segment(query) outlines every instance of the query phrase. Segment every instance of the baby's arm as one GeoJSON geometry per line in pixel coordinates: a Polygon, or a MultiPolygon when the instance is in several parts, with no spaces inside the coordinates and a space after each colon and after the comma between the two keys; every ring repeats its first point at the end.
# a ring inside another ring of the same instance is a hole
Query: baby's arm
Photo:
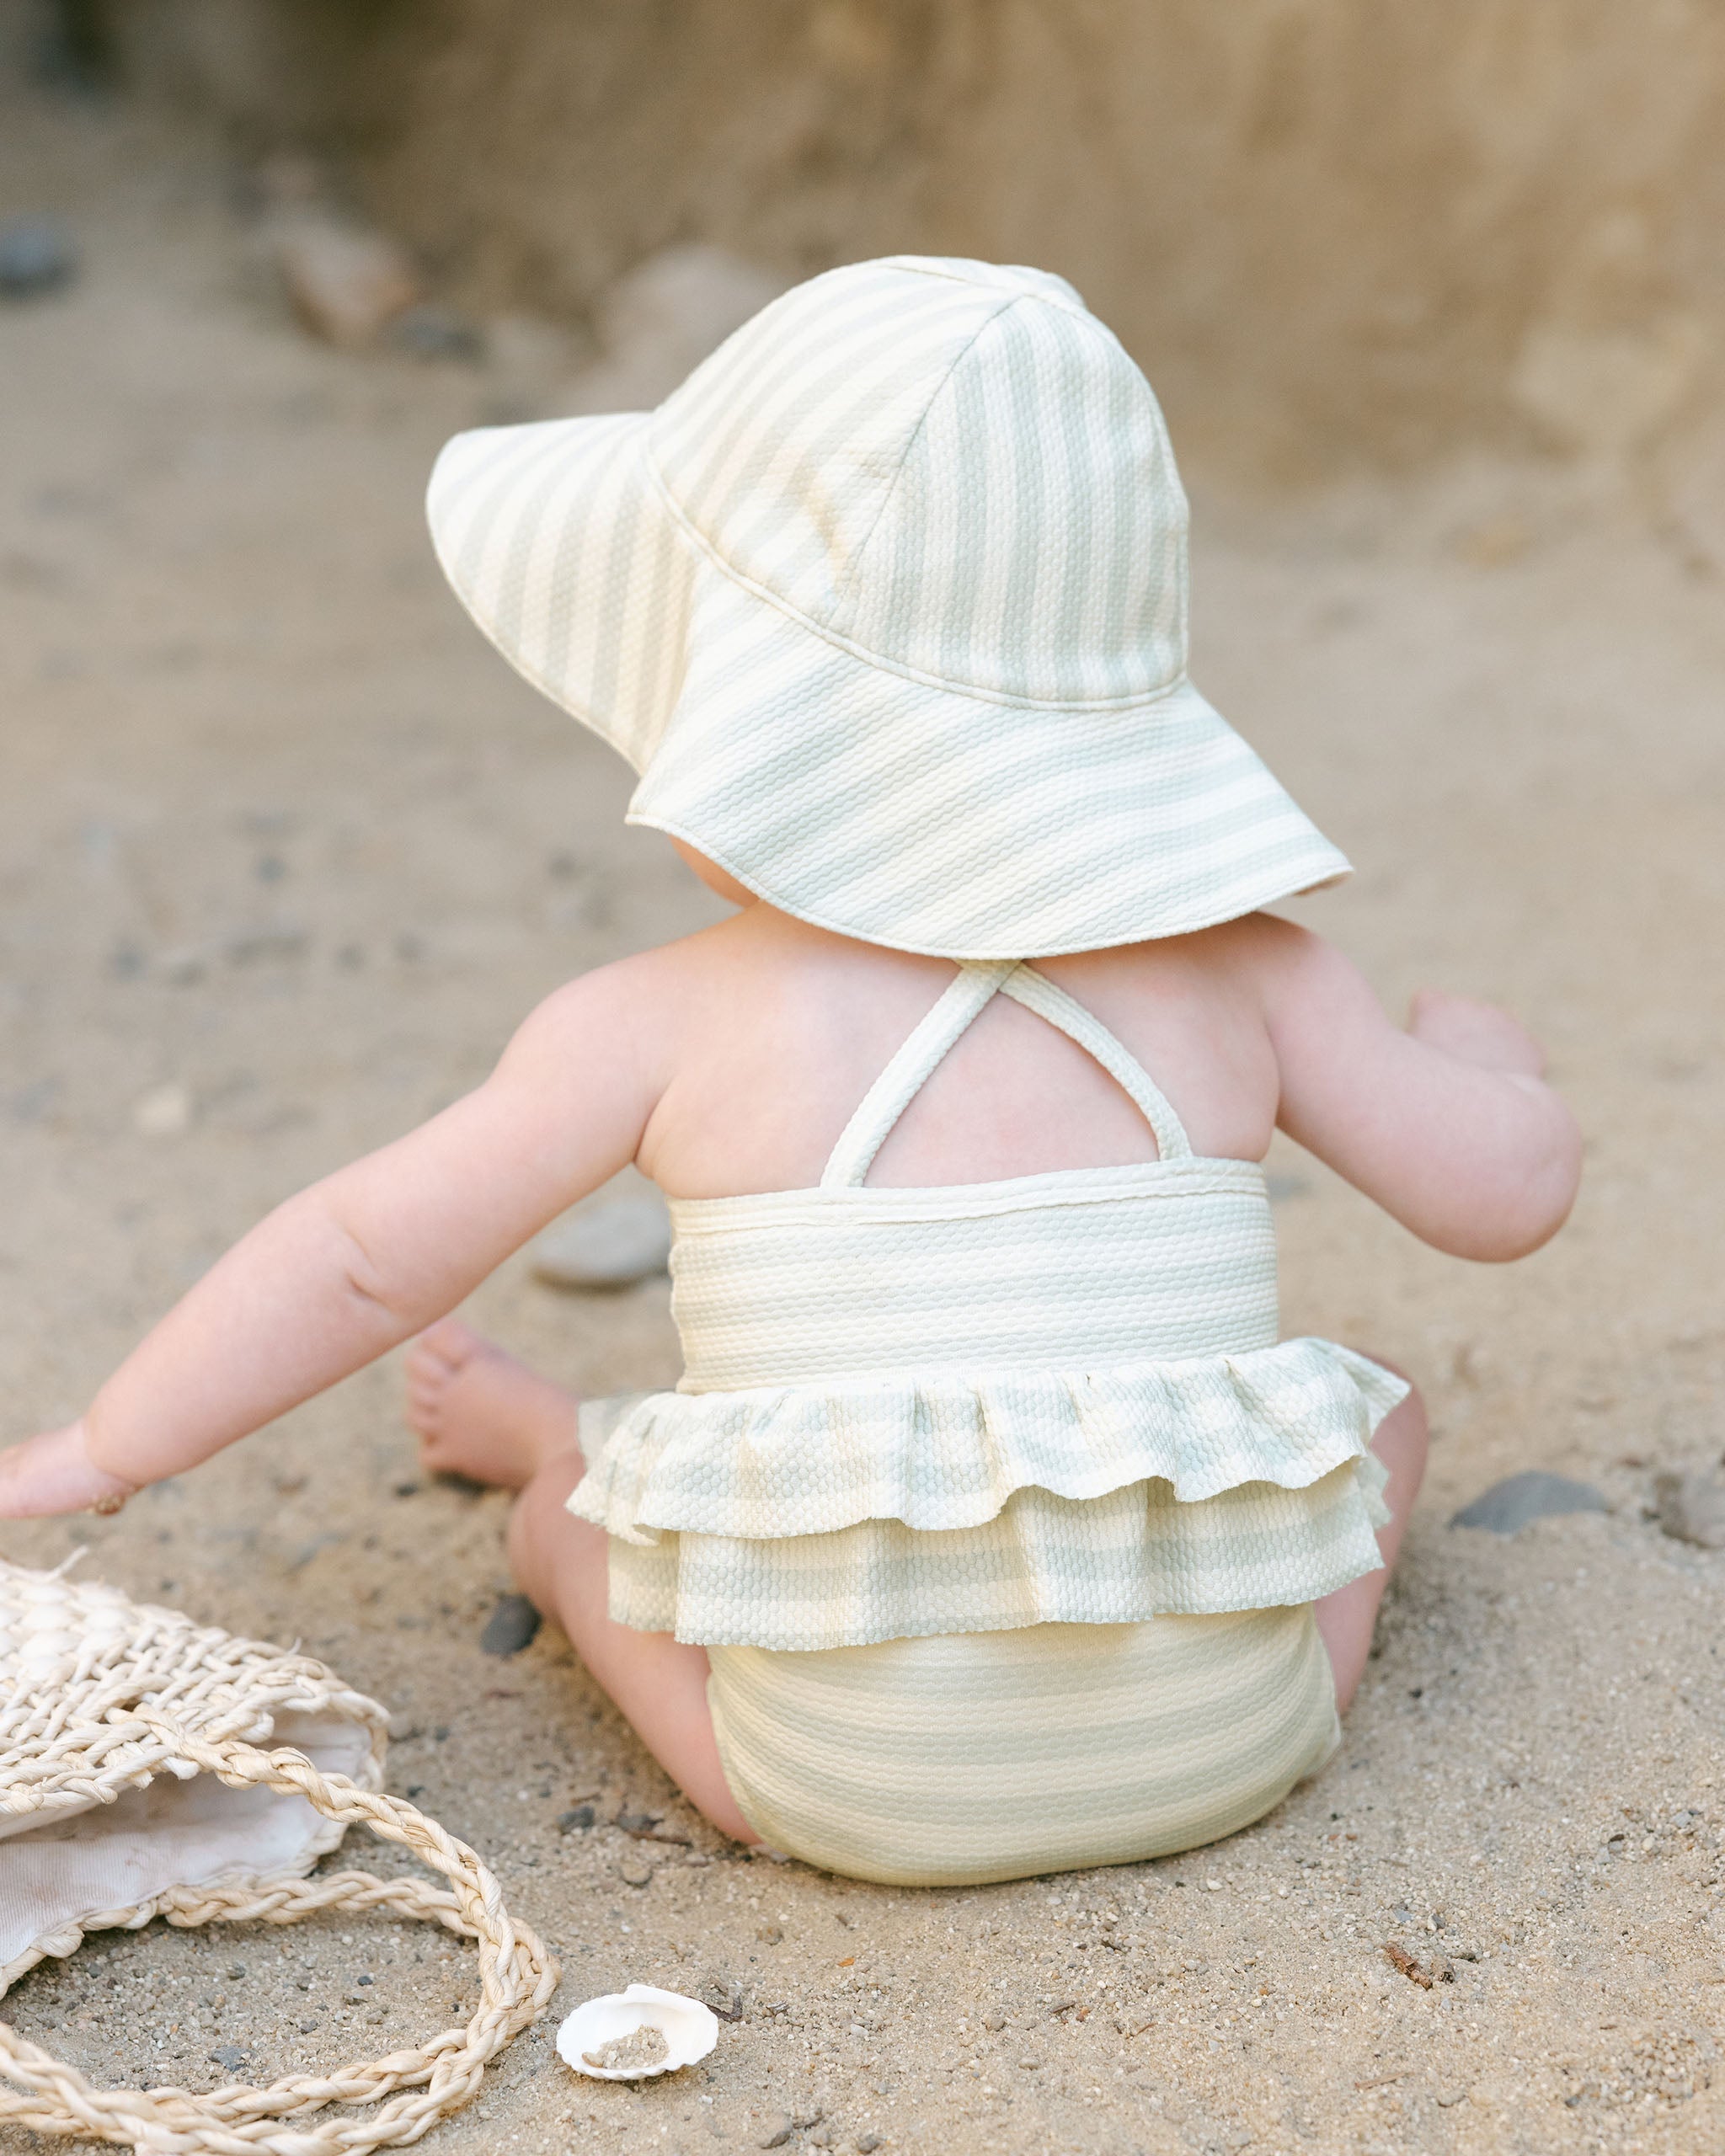
{"type": "Polygon", "coordinates": [[[486,1083],[409,1134],[288,1199],[229,1251],[151,1332],[104,1386],[81,1421],[0,1453],[0,1518],[77,1510],[190,1467],[371,1361],[450,1310],[552,1218],[631,1160],[662,1085],[661,953],[589,974],[553,995],[524,1023],[486,1083]]]}
{"type": "Polygon", "coordinates": [[[1538,1248],[1561,1227],[1573,1203],[1580,1174],[1581,1140],[1573,1116],[1542,1078],[1543,1051],[1514,1019],[1491,1005],[1429,991],[1415,998],[1407,1031],[1395,1027],[1355,967],[1321,940],[1284,922],[1263,917],[1252,944],[1254,969],[1281,1075],[1280,1127],[1428,1242],[1452,1255],[1492,1262],[1515,1258],[1538,1248]]]}

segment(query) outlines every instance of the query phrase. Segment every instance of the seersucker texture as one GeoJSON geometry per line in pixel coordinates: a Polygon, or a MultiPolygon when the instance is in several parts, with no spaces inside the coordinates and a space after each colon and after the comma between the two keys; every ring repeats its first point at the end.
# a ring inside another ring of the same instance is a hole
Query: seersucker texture
{"type": "Polygon", "coordinates": [[[478,624],[526,677],[616,746],[641,775],[630,818],[689,840],[762,895],[802,919],[893,947],[969,958],[1033,957],[1186,932],[1340,878],[1348,866],[1188,678],[1188,508],[1156,398],[1139,368],[1065,281],[1040,271],[957,259],[900,256],[828,271],[782,296],[739,330],[655,411],[471,431],[446,446],[427,503],[439,560],[478,624]]]}
{"type": "Polygon", "coordinates": [[[1143,1068],[1091,1014],[1028,966],[969,963],[888,1065],[840,1137],[819,1188],[676,1204],[673,1302],[687,1366],[677,1390],[588,1404],[580,1430],[589,1470],[569,1505],[610,1534],[610,1611],[620,1622],[702,1643],[813,1652],[901,1638],[1065,1623],[1104,1625],[1306,1604],[1377,1566],[1385,1476],[1370,1440],[1407,1385],[1366,1358],[1320,1338],[1279,1339],[1274,1239],[1264,1178],[1255,1163],[1195,1157],[1179,1118],[1143,1068]],[[996,993],[1009,995],[1071,1035],[1114,1074],[1144,1113],[1158,1156],[1141,1164],[934,1188],[871,1187],[863,1181],[879,1145],[943,1056],[996,993]]]}

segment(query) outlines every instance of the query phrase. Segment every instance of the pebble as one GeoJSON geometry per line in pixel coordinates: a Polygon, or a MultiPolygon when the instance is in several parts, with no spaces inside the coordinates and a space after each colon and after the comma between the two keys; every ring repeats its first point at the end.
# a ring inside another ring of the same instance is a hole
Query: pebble
{"type": "Polygon", "coordinates": [[[1709,1549],[1725,1549],[1725,1480],[1710,1473],[1666,1472],[1654,1478],[1654,1499],[1661,1529],[1667,1536],[1709,1549]]]}
{"type": "Polygon", "coordinates": [[[637,1889],[648,1887],[654,1876],[655,1870],[654,1865],[633,1858],[625,1858],[618,1862],[617,1872],[624,1883],[637,1889]]]}
{"type": "Polygon", "coordinates": [[[722,2020],[734,2022],[741,2020],[743,2013],[743,1995],[741,1987],[731,1980],[718,1976],[711,1976],[705,1981],[697,1996],[722,2020]]]}
{"type": "Polygon", "coordinates": [[[248,2054],[244,2049],[237,2046],[222,2046],[208,2055],[211,2061],[230,2072],[238,2073],[245,2066],[248,2054]]]}
{"type": "Polygon", "coordinates": [[[195,1108],[190,1091],[182,1085],[169,1084],[152,1090],[135,1102],[131,1113],[132,1128],[141,1135],[150,1138],[163,1138],[181,1135],[190,1128],[195,1108]]]}
{"type": "Polygon", "coordinates": [[[11,299],[38,297],[67,286],[75,276],[77,264],[76,250],[67,230],[56,219],[38,216],[20,216],[0,221],[0,296],[11,299]]]}
{"type": "Polygon", "coordinates": [[[796,2131],[794,2122],[788,2114],[780,2114],[777,2120],[756,2144],[763,2149],[773,2149],[786,2146],[791,2140],[796,2131]]]}
{"type": "Polygon", "coordinates": [[[873,2156],[873,2153],[883,2145],[883,2137],[877,2133],[870,2132],[857,2136],[854,2146],[862,2156],[873,2156]]]}
{"type": "Polygon", "coordinates": [[[565,1217],[539,1237],[532,1247],[531,1267],[535,1278],[549,1285],[574,1290],[611,1289],[630,1285],[665,1270],[670,1250],[670,1221],[665,1202],[656,1193],[643,1193],[599,1201],[565,1217]]]}
{"type": "Polygon", "coordinates": [[[475,364],[484,356],[483,339],[474,325],[451,307],[424,302],[409,307],[390,323],[387,334],[391,344],[416,358],[427,360],[456,360],[475,364]]]}
{"type": "Polygon", "coordinates": [[[785,280],[761,266],[708,243],[674,244],[651,255],[618,280],[604,296],[598,309],[601,357],[575,380],[565,408],[571,414],[644,408],[658,403],[734,330],[785,289],[785,280]]]}
{"type": "Polygon", "coordinates": [[[1507,1536],[1537,1518],[1581,1512],[1607,1512],[1610,1508],[1602,1493],[1591,1485],[1542,1470],[1525,1470],[1497,1483],[1452,1516],[1450,1526],[1481,1529],[1507,1536]]]}
{"type": "Polygon", "coordinates": [[[499,1657],[509,1657],[524,1650],[536,1636],[542,1622],[539,1613],[527,1598],[516,1593],[501,1596],[482,1630],[479,1644],[483,1652],[499,1657]]]}
{"type": "Polygon", "coordinates": [[[584,1803],[566,1811],[559,1816],[557,1823],[559,1832],[565,1833],[574,1831],[589,1832],[595,1824],[596,1815],[595,1806],[590,1803],[584,1803]]]}
{"type": "Polygon", "coordinates": [[[312,332],[330,344],[352,349],[372,344],[393,322],[414,305],[419,297],[418,279],[404,251],[385,234],[312,214],[288,221],[277,237],[275,255],[285,291],[299,319],[312,332]]]}

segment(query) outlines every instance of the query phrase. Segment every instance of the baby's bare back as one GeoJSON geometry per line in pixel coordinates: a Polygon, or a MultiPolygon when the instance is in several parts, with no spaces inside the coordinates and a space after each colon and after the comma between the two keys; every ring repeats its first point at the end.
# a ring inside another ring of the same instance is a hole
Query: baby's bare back
{"type": "MultiPolygon", "coordinates": [[[[640,1164],[672,1197],[709,1197],[812,1186],[857,1103],[955,975],[952,963],[841,939],[758,905],[687,945],[690,1025],[678,1029],[673,1066],[641,1148],[640,1164]]],[[[1065,1035],[1010,999],[996,998],[944,1058],[884,1143],[868,1178],[873,1184],[910,1186],[958,1183],[1154,1159],[1156,1141],[1142,1113],[1111,1075],[1065,1035]]],[[[1279,1088],[1276,1058],[1247,953],[1263,939],[1263,929],[1242,923],[1151,945],[1037,961],[1037,969],[1096,1016],[1145,1065],[1184,1121],[1198,1152],[1260,1160],[1274,1128],[1279,1088]]]]}

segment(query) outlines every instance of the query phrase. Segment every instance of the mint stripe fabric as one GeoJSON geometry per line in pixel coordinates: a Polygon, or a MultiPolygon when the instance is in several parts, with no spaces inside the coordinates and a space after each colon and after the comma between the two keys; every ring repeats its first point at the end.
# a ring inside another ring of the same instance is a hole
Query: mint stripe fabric
{"type": "Polygon", "coordinates": [[[727,1781],[745,1817],[768,1844],[809,1863],[853,1877],[907,1886],[954,1886],[1145,1860],[1220,1839],[1258,1818],[1330,1758],[1339,1740],[1332,1677],[1309,1608],[1112,1626],[1055,1624],[980,1636],[915,1639],[824,1653],[782,1655],[740,1646],[713,1650],[708,1697],[727,1781]]]}
{"type": "Polygon", "coordinates": [[[1279,1340],[1274,1234],[1262,1171],[1251,1163],[1194,1157],[1181,1120],[1136,1060],[1094,1017],[1028,967],[965,964],[875,1081],[836,1145],[819,1188],[675,1205],[674,1305],[686,1364],[678,1390],[587,1404],[580,1428],[589,1470],[568,1502],[611,1535],[610,1609],[617,1621],[700,1642],[813,1652],[905,1637],[1075,1621],[1100,1625],[1307,1603],[1378,1566],[1384,1474],[1370,1440],[1407,1388],[1367,1358],[1322,1339],[1279,1340]],[[996,993],[1011,994],[1087,1048],[1144,1108],[1163,1155],[1140,1165],[929,1189],[867,1187],[875,1150],[946,1054],[996,993]]]}
{"type": "Polygon", "coordinates": [[[787,293],[736,333],[656,411],[468,432],[447,446],[433,475],[427,506],[440,561],[477,623],[526,678],[617,746],[642,775],[630,817],[689,840],[787,911],[868,941],[959,958],[1014,959],[1181,933],[1340,878],[1348,866],[1188,680],[1188,509],[1156,399],[1132,360],[1063,281],[1034,270],[956,259],[899,256],[830,271],[787,293]]]}

